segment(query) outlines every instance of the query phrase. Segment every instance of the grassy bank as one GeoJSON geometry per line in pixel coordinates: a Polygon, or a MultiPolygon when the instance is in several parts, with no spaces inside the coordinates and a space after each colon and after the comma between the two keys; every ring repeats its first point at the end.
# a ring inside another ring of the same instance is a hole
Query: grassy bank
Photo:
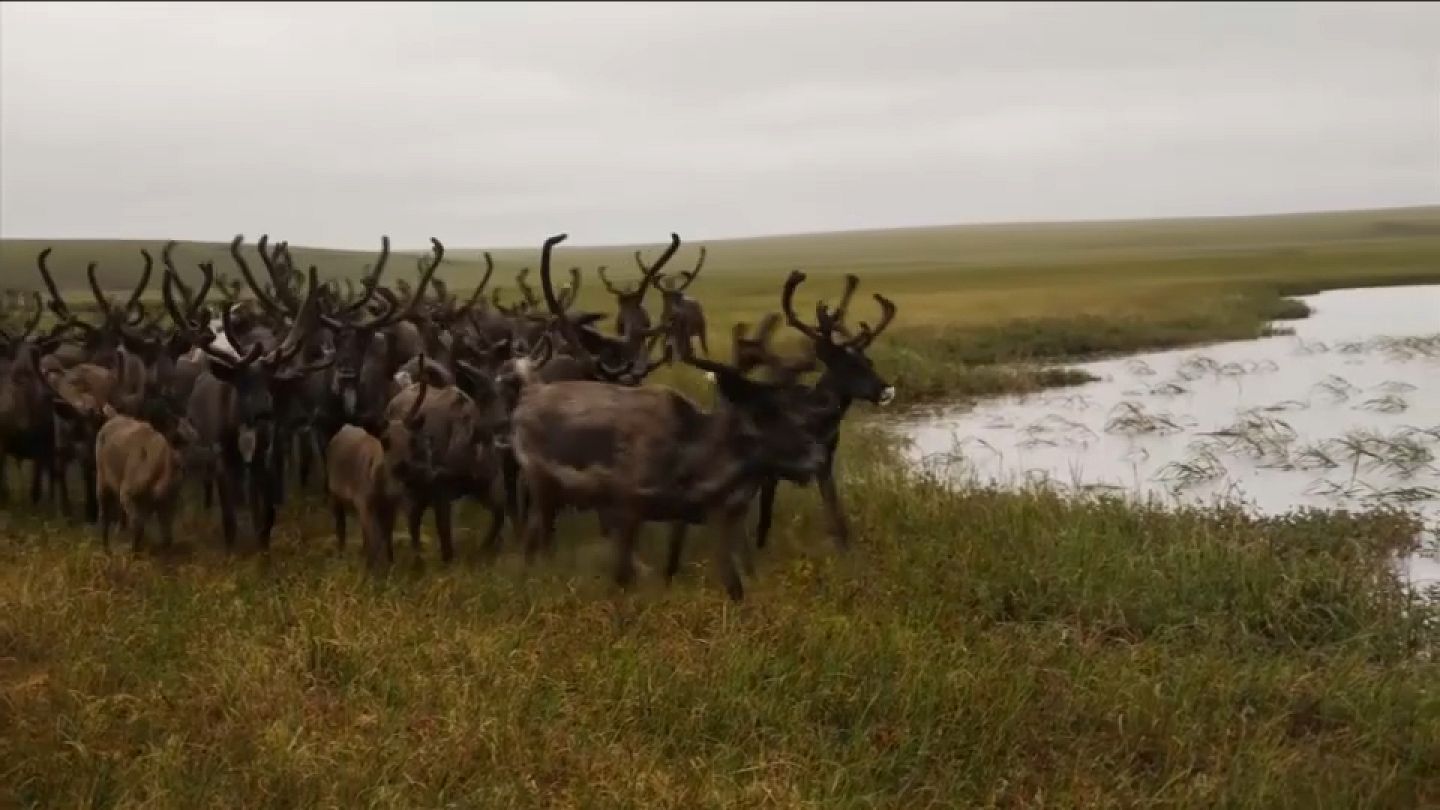
{"type": "MultiPolygon", "coordinates": [[[[91,537],[37,518],[7,515],[0,572],[0,805],[41,807],[395,807],[1046,806],[1415,807],[1440,801],[1440,667],[1433,663],[1440,613],[1411,602],[1382,571],[1388,556],[1410,544],[1415,526],[1398,514],[1250,519],[1237,513],[1147,510],[1108,500],[1074,502],[1046,493],[955,492],[899,467],[886,440],[858,429],[848,436],[844,484],[859,546],[844,559],[829,551],[815,493],[782,492],[777,546],[764,553],[748,601],[728,606],[708,576],[706,541],[695,543],[683,580],[667,591],[650,572],[635,594],[615,595],[603,579],[608,550],[590,537],[592,520],[565,520],[566,545],[557,558],[527,573],[512,552],[490,570],[474,560],[475,536],[462,537],[463,560],[448,571],[399,549],[400,570],[385,583],[365,580],[354,554],[336,560],[323,517],[288,518],[271,559],[224,560],[205,539],[165,556],[98,553],[91,537]]],[[[210,537],[210,524],[190,515],[183,537],[210,537]]],[[[658,567],[660,532],[652,531],[643,553],[658,567]]]]}
{"type": "MultiPolygon", "coordinates": [[[[1261,336],[1270,320],[1304,315],[1289,297],[1338,287],[1440,282],[1440,207],[1195,220],[961,226],[707,241],[689,234],[673,268],[693,268],[701,243],[708,248],[704,273],[690,290],[707,308],[711,346],[727,353],[731,324],[754,321],[779,307],[780,286],[793,268],[810,276],[797,295],[797,310],[808,318],[818,297],[834,300],[848,271],[863,278],[851,317],[873,320],[877,309],[869,294],[882,292],[899,306],[899,318],[873,352],[908,401],[1027,391],[1086,379],[1055,365],[1106,355],[1261,336]]],[[[118,288],[137,277],[140,246],[158,252],[161,242],[0,240],[0,286],[39,286],[33,258],[42,247],[54,246],[50,267],[71,300],[90,301],[83,274],[87,261],[99,261],[101,282],[118,288]]],[[[569,242],[556,253],[559,267],[607,265],[620,280],[637,278],[632,255],[636,247],[571,247],[569,242]]],[[[297,262],[318,265],[323,276],[357,276],[375,252],[296,248],[297,262]]],[[[463,236],[440,235],[452,245],[441,273],[456,291],[473,286],[483,269],[475,249],[461,248],[463,236]]],[[[495,250],[496,276],[514,300],[513,277],[520,267],[538,265],[539,236],[532,247],[495,250]]],[[[186,242],[176,250],[182,268],[207,259],[234,275],[225,244],[186,242]]],[[[596,275],[586,273],[580,306],[614,309],[596,275]]],[[[389,273],[414,276],[414,257],[396,245],[389,273]]],[[[661,245],[646,245],[647,256],[657,256],[661,245]]]]}

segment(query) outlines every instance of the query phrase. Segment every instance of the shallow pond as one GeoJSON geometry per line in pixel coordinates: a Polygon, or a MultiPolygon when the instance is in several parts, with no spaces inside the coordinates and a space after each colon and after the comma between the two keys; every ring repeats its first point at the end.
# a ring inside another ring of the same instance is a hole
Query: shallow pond
{"type": "Polygon", "coordinates": [[[1302,299],[1314,310],[1310,318],[1276,325],[1294,330],[1294,335],[1145,354],[1081,365],[1101,381],[1022,397],[1003,397],[899,421],[913,463],[936,466],[958,481],[1011,485],[1039,481],[1074,491],[1111,491],[1128,496],[1191,503],[1240,502],[1261,513],[1279,513],[1303,506],[1356,509],[1382,502],[1417,511],[1429,527],[1427,549],[1403,562],[1403,573],[1417,588],[1440,584],[1440,564],[1433,552],[1436,526],[1440,526],[1440,325],[1440,285],[1329,291],[1302,299]]]}

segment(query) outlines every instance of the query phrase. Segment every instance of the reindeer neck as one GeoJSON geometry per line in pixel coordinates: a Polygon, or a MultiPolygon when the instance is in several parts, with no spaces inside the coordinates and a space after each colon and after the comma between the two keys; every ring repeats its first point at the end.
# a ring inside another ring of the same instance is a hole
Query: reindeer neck
{"type": "Polygon", "coordinates": [[[835,421],[839,422],[854,401],[843,385],[832,372],[827,369],[816,382],[812,390],[816,393],[824,393],[831,406],[827,411],[833,411],[835,421]]]}

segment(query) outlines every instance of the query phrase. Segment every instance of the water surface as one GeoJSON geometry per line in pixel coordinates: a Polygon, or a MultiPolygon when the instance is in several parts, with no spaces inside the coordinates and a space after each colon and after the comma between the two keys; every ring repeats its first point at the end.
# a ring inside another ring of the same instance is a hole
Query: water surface
{"type": "MultiPolygon", "coordinates": [[[[1308,319],[1276,325],[1293,329],[1295,335],[1144,354],[1080,365],[1101,381],[1032,395],[1003,397],[900,421],[899,429],[912,441],[908,453],[912,463],[940,466],[958,481],[1011,485],[1037,480],[1075,491],[1103,491],[1176,503],[1238,502],[1259,513],[1282,513],[1301,506],[1356,509],[1383,502],[1414,510],[1432,529],[1440,524],[1440,329],[1440,285],[1329,291],[1303,299],[1314,311],[1308,319]]],[[[1403,574],[1420,588],[1440,583],[1440,563],[1429,549],[1403,564],[1403,574]]]]}

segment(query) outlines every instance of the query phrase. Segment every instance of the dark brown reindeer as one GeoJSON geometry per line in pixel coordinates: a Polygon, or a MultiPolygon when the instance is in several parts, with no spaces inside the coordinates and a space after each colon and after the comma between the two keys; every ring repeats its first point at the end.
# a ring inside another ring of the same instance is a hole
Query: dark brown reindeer
{"type": "MultiPolygon", "coordinates": [[[[834,466],[841,424],[850,406],[858,400],[886,406],[893,400],[896,391],[876,370],[866,351],[872,343],[893,321],[897,309],[890,300],[879,294],[873,296],[881,309],[881,317],[874,329],[862,321],[858,334],[850,337],[843,323],[850,300],[859,282],[856,276],[847,274],[845,292],[833,312],[822,302],[817,303],[815,325],[806,324],[796,314],[793,307],[794,292],[805,279],[805,274],[797,270],[792,272],[785,282],[781,304],[787,323],[807,338],[824,370],[807,395],[811,418],[806,427],[825,448],[825,458],[815,478],[830,520],[832,539],[842,550],[849,546],[849,533],[834,478],[834,466]]],[[[761,489],[756,542],[763,549],[770,528],[777,480],[771,478],[761,489]]]]}
{"type": "Polygon", "coordinates": [[[32,504],[40,504],[44,477],[52,469],[54,450],[54,427],[52,399],[43,385],[38,369],[41,357],[48,356],[60,346],[68,329],[64,324],[58,325],[42,336],[34,334],[44,313],[41,297],[35,293],[33,313],[19,333],[0,332],[0,504],[7,501],[9,494],[5,471],[9,458],[32,463],[30,499],[32,504]]]}
{"type": "MultiPolygon", "coordinates": [[[[779,473],[804,481],[818,469],[823,452],[803,428],[804,414],[791,407],[792,385],[786,382],[764,383],[747,379],[737,368],[695,357],[684,340],[680,359],[715,376],[724,404],[709,413],[672,388],[653,386],[627,386],[597,381],[568,381],[526,385],[512,417],[514,447],[531,504],[527,515],[526,538],[527,554],[550,543],[555,513],[563,506],[596,510],[616,545],[615,582],[624,587],[634,578],[633,548],[640,525],[647,521],[699,523],[719,519],[722,539],[716,544],[715,562],[718,575],[731,599],[742,599],[744,589],[734,561],[738,525],[763,473],[779,473]]],[[[554,312],[562,311],[549,279],[550,252],[566,235],[548,238],[543,247],[541,278],[547,303],[554,312]]],[[[559,322],[573,348],[584,353],[574,325],[561,318],[559,322]]]]}
{"type": "Polygon", "coordinates": [[[306,295],[283,340],[272,346],[263,341],[248,342],[233,332],[228,309],[222,313],[223,331],[241,357],[213,349],[214,336],[188,320],[175,301],[168,267],[162,293],[175,324],[207,354],[207,369],[197,378],[187,405],[187,417],[196,430],[200,445],[212,462],[206,473],[218,488],[225,548],[234,549],[236,534],[235,510],[242,483],[248,491],[252,528],[261,549],[268,549],[283,481],[282,437],[277,435],[276,413],[283,413],[286,398],[292,395],[297,383],[311,373],[329,366],[330,359],[303,368],[291,365],[318,321],[315,294],[318,284],[314,271],[309,274],[306,295]]]}
{"type": "MultiPolygon", "coordinates": [[[[862,322],[859,334],[851,336],[842,322],[859,281],[855,275],[848,275],[841,301],[832,312],[823,302],[817,303],[817,323],[813,327],[803,323],[794,313],[792,302],[794,291],[806,278],[797,270],[788,277],[782,295],[782,306],[787,322],[807,337],[825,371],[812,387],[799,389],[799,405],[808,415],[804,428],[824,447],[823,461],[815,477],[830,521],[832,538],[841,551],[849,547],[849,534],[834,479],[834,465],[841,422],[855,399],[883,405],[893,400],[894,389],[878,375],[864,350],[892,322],[897,309],[887,298],[875,295],[883,314],[875,329],[862,322]]],[[[735,366],[745,371],[769,366],[773,372],[788,377],[794,372],[791,367],[777,366],[765,347],[780,321],[772,315],[763,321],[754,338],[746,338],[738,327],[734,335],[735,366]]],[[[759,488],[760,505],[756,531],[756,548],[765,547],[772,522],[774,499],[780,476],[767,476],[759,488]]],[[[672,528],[666,572],[667,580],[678,572],[686,533],[681,525],[672,528]]],[[[796,481],[803,486],[809,481],[796,481]]]]}
{"type": "Polygon", "coordinates": [[[702,245],[695,268],[674,277],[662,275],[655,276],[654,282],[662,297],[662,322],[669,323],[673,339],[677,343],[693,338],[698,339],[703,353],[709,357],[706,322],[702,304],[685,293],[703,269],[706,258],[706,250],[702,245]]]}
{"type": "Polygon", "coordinates": [[[651,333],[652,322],[643,305],[648,289],[653,286],[657,275],[673,257],[680,247],[679,235],[672,233],[670,244],[655,263],[647,266],[640,251],[635,251],[634,258],[641,271],[641,281],[633,287],[621,287],[611,282],[606,273],[607,267],[599,267],[598,273],[608,292],[616,299],[617,311],[614,330],[623,338],[639,339],[651,333]]]}
{"type": "Polygon", "coordinates": [[[153,262],[147,251],[142,250],[145,266],[140,280],[122,308],[103,295],[96,277],[97,265],[92,261],[87,267],[87,279],[102,316],[102,322],[98,327],[80,319],[68,306],[60,295],[49,270],[47,261],[53,249],[47,248],[37,255],[37,266],[44,284],[50,296],[48,307],[58,322],[74,333],[83,333],[83,338],[77,343],[57,347],[54,354],[63,365],[70,366],[83,362],[109,363],[116,348],[121,345],[123,333],[129,328],[137,326],[143,321],[144,313],[139,302],[149,281],[153,262]]]}
{"type": "MultiPolygon", "coordinates": [[[[495,450],[496,429],[506,421],[497,396],[478,402],[461,388],[420,371],[415,381],[391,400],[385,413],[385,426],[394,431],[397,421],[406,427],[408,439],[398,475],[405,492],[407,524],[413,548],[419,551],[420,528],[425,511],[432,511],[442,562],[453,560],[452,513],[454,500],[467,496],[477,499],[491,514],[491,522],[483,543],[486,552],[494,552],[506,513],[501,476],[501,466],[495,450]]],[[[422,355],[420,368],[426,367],[422,355]]]]}

